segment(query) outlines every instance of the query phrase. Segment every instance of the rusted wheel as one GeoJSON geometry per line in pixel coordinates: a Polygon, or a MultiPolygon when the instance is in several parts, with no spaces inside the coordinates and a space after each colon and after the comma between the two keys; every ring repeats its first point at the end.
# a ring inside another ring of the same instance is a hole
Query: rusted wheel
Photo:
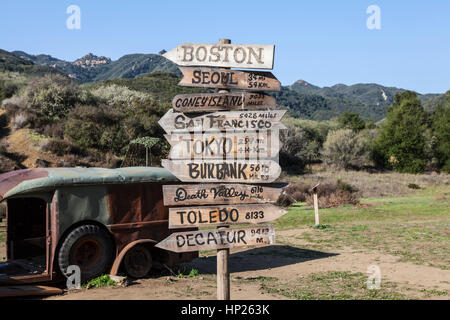
{"type": "Polygon", "coordinates": [[[150,252],[145,246],[141,245],[136,245],[127,252],[124,258],[124,265],[125,271],[130,277],[137,278],[141,278],[146,276],[151,269],[152,265],[152,257],[150,252]]]}
{"type": "Polygon", "coordinates": [[[66,276],[69,276],[66,271],[70,265],[76,265],[80,268],[81,274],[81,280],[84,281],[94,278],[109,271],[113,258],[113,244],[109,234],[98,226],[92,225],[84,225],[75,229],[69,233],[62,243],[58,256],[58,261],[61,272],[66,276]]]}

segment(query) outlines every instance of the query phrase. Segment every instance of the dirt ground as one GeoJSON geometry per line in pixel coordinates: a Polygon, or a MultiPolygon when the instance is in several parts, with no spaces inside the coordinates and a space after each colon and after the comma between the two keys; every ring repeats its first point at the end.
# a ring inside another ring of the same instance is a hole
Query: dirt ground
{"type": "MultiPolygon", "coordinates": [[[[255,300],[278,299],[327,298],[333,299],[348,298],[425,299],[450,299],[450,271],[428,266],[399,261],[398,257],[375,251],[345,248],[328,252],[310,250],[306,248],[284,245],[275,245],[264,247],[232,250],[230,257],[231,283],[231,298],[255,300]],[[381,272],[381,293],[374,296],[367,296],[367,292],[376,290],[367,290],[366,283],[368,275],[367,270],[370,265],[377,265],[381,272]],[[324,294],[308,296],[303,295],[312,290],[324,294]]],[[[179,277],[157,274],[145,279],[138,280],[126,287],[119,287],[84,289],[68,292],[63,295],[46,298],[52,300],[131,299],[216,299],[216,280],[215,276],[216,258],[212,255],[205,255],[183,266],[185,270],[198,269],[199,275],[179,277]]],[[[276,236],[281,240],[295,238],[307,229],[294,229],[296,230],[279,231],[276,236]]]]}

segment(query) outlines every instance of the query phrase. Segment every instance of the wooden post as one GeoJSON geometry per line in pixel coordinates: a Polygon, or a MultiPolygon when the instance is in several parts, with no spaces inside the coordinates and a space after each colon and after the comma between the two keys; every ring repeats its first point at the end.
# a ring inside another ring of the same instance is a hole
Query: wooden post
{"type": "MultiPolygon", "coordinates": [[[[217,252],[217,300],[230,300],[230,284],[229,263],[229,255],[230,249],[218,249],[217,252]]],[[[219,44],[231,44],[231,39],[219,39],[219,44]]],[[[229,92],[229,90],[220,90],[219,93],[224,93],[229,92]]],[[[218,229],[223,229],[228,227],[218,227],[218,229]]]]}
{"type": "Polygon", "coordinates": [[[314,203],[315,219],[315,224],[316,226],[320,225],[319,218],[318,201],[318,197],[316,191],[314,194],[314,203]]]}
{"type": "Polygon", "coordinates": [[[313,194],[314,205],[315,221],[315,226],[319,226],[320,225],[319,216],[318,200],[317,189],[320,184],[319,182],[317,185],[312,188],[313,194]]]}

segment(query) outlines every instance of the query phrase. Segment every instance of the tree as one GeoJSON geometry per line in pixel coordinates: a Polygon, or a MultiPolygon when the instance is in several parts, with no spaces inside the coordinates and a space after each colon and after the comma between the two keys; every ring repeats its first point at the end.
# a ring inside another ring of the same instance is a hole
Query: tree
{"type": "Polygon", "coordinates": [[[446,102],[437,106],[435,112],[432,116],[432,126],[433,136],[436,137],[437,143],[436,153],[437,155],[439,165],[445,172],[450,173],[450,90],[445,94],[446,102]]]}
{"type": "Polygon", "coordinates": [[[383,167],[406,173],[422,173],[425,169],[427,161],[427,156],[425,153],[425,140],[424,133],[428,125],[428,116],[424,110],[415,92],[407,91],[402,93],[395,95],[393,105],[388,107],[386,119],[380,130],[379,134],[374,143],[374,148],[373,159],[377,165],[383,167]]]}
{"type": "Polygon", "coordinates": [[[369,136],[361,133],[359,134],[349,129],[338,129],[340,130],[330,131],[324,144],[322,153],[324,161],[327,165],[341,169],[347,169],[351,166],[362,166],[368,163],[370,159],[370,144],[369,136]]]}
{"type": "Polygon", "coordinates": [[[350,129],[354,131],[354,132],[358,132],[364,129],[366,125],[364,120],[360,117],[358,113],[346,111],[342,115],[342,116],[338,118],[338,121],[341,129],[350,129]]]}

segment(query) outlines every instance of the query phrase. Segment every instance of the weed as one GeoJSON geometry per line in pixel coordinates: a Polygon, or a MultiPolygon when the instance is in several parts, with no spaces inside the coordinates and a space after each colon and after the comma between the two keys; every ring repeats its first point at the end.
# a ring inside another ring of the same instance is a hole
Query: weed
{"type": "Polygon", "coordinates": [[[93,279],[86,283],[83,287],[86,288],[95,288],[104,287],[117,286],[117,283],[113,280],[111,279],[109,275],[103,275],[93,279]]]}

